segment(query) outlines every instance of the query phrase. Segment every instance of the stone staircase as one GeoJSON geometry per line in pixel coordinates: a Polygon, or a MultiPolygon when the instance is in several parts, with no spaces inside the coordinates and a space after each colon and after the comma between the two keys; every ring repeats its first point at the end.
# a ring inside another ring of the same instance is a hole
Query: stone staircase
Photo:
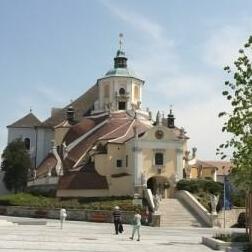
{"type": "Polygon", "coordinates": [[[195,227],[200,227],[204,226],[191,211],[186,208],[184,204],[177,199],[175,198],[170,198],[166,199],[161,199],[158,211],[161,215],[160,226],[175,227],[190,227],[188,226],[195,227]]]}

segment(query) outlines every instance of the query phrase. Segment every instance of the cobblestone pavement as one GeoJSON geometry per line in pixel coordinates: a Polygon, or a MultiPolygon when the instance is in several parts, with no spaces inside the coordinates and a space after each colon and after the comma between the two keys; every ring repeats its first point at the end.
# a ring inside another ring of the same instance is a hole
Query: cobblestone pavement
{"type": "Polygon", "coordinates": [[[201,252],[214,251],[209,248],[201,244],[201,240],[202,236],[210,236],[217,231],[209,228],[156,228],[144,226],[141,227],[141,241],[132,240],[128,239],[131,234],[131,225],[124,225],[124,233],[120,235],[115,235],[113,225],[108,223],[98,223],[66,221],[62,230],[60,228],[59,221],[55,220],[35,219],[11,217],[0,216],[0,251],[12,252],[33,251],[48,251],[52,252],[59,251],[70,251],[75,252],[79,251],[86,252],[118,252],[122,251],[133,252],[168,252],[172,251],[177,252],[201,252]]]}

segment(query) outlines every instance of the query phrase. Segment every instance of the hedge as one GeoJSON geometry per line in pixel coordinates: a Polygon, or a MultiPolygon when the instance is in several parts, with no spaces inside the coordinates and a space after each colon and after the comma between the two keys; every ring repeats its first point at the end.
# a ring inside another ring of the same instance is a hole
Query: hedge
{"type": "Polygon", "coordinates": [[[213,181],[214,180],[193,179],[189,180],[183,179],[179,181],[178,180],[177,186],[176,186],[178,190],[185,190],[190,192],[193,193],[205,192],[217,195],[217,194],[219,195],[222,193],[223,189],[223,185],[222,183],[213,181]]]}
{"type": "Polygon", "coordinates": [[[27,193],[19,193],[17,194],[13,194],[2,196],[0,198],[0,205],[19,206],[24,206],[44,208],[51,208],[49,209],[55,208],[78,209],[82,209],[105,210],[111,210],[114,206],[118,205],[122,210],[128,211],[132,211],[140,207],[132,206],[132,198],[126,197],[118,197],[96,198],[90,198],[70,199],[66,199],[62,200],[58,198],[47,197],[43,196],[35,196],[31,194],[27,193]]]}

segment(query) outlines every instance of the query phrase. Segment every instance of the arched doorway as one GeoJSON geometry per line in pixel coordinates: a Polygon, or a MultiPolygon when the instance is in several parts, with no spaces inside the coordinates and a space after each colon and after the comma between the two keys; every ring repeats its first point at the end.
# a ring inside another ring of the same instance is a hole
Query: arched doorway
{"type": "Polygon", "coordinates": [[[161,176],[156,176],[149,178],[147,181],[147,188],[151,190],[153,195],[159,194],[162,198],[167,198],[168,196],[169,182],[168,178],[161,176]]]}

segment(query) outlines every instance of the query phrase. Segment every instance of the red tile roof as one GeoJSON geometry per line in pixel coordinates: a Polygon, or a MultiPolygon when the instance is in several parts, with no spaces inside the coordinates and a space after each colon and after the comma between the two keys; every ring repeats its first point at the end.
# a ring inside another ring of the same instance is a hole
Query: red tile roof
{"type": "Polygon", "coordinates": [[[63,176],[62,175],[59,179],[58,190],[67,189],[76,189],[74,190],[81,189],[108,189],[108,184],[105,176],[102,176],[95,172],[88,172],[78,171],[76,172],[72,172],[63,176]]]}
{"type": "Polygon", "coordinates": [[[64,142],[65,140],[66,145],[68,145],[75,140],[90,130],[103,121],[108,117],[107,115],[96,118],[83,118],[80,123],[73,125],[66,135],[63,141],[64,142]]]}
{"type": "Polygon", "coordinates": [[[44,177],[48,175],[48,172],[49,170],[54,171],[55,167],[56,167],[57,161],[56,157],[51,153],[50,152],[37,168],[36,171],[36,175],[37,179],[39,177],[44,177]]]}
{"type": "Polygon", "coordinates": [[[134,127],[138,128],[137,129],[137,132],[138,136],[146,132],[151,126],[145,124],[140,121],[136,120],[134,120],[129,126],[126,131],[125,134],[118,134],[118,136],[115,136],[115,138],[109,142],[115,143],[119,143],[118,144],[124,143],[133,138],[135,133],[134,132],[134,127]]]}
{"type": "MultiPolygon", "coordinates": [[[[121,113],[112,113],[105,123],[99,128],[98,128],[93,132],[82,140],[74,147],[70,150],[68,154],[68,158],[76,163],[91,147],[93,147],[98,140],[103,140],[116,139],[111,142],[118,143],[122,143],[134,137],[134,134],[132,126],[137,124],[138,130],[138,134],[145,132],[149,127],[144,124],[140,122],[136,123],[134,118],[130,117],[125,111],[121,113]]],[[[82,127],[85,129],[85,126],[82,127]]],[[[81,122],[80,125],[83,123],[81,122]]]]}
{"type": "Polygon", "coordinates": [[[42,123],[41,126],[44,127],[52,127],[57,125],[63,121],[64,121],[66,116],[65,117],[66,109],[70,106],[74,107],[75,112],[75,119],[78,121],[82,119],[83,115],[84,115],[92,108],[94,103],[98,98],[98,89],[97,85],[94,85],[82,95],[74,101],[63,108],[56,112],[42,123]]]}

